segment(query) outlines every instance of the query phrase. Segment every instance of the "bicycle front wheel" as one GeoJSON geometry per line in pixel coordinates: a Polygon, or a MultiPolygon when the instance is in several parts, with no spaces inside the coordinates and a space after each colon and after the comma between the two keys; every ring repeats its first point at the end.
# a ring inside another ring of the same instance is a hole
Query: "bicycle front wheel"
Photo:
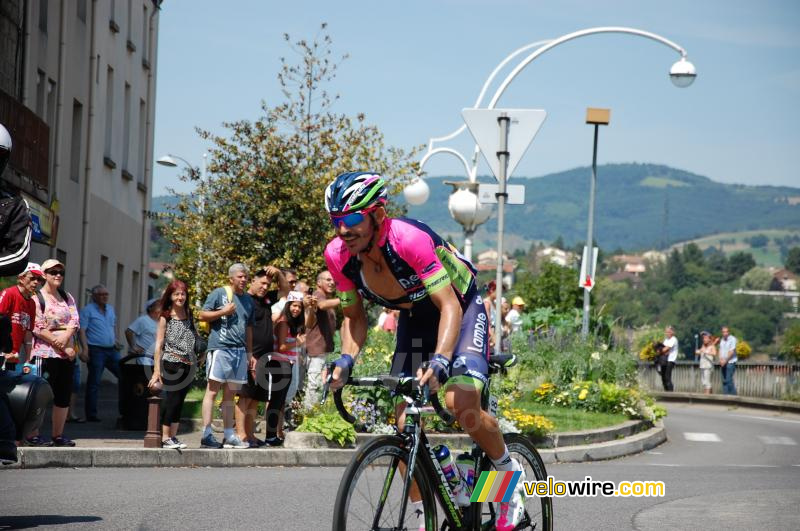
{"type": "Polygon", "coordinates": [[[417,461],[413,477],[422,502],[423,518],[417,515],[411,500],[407,500],[405,511],[401,514],[402,494],[408,468],[409,455],[400,436],[383,436],[364,444],[356,450],[356,454],[344,473],[335,501],[333,531],[344,531],[412,529],[416,531],[424,521],[425,531],[437,531],[436,501],[427,479],[417,461]]]}
{"type": "MultiPolygon", "coordinates": [[[[524,474],[520,481],[545,481],[548,476],[543,462],[538,452],[531,442],[523,435],[516,433],[504,434],[504,439],[510,456],[522,465],[524,474]]],[[[522,520],[515,528],[515,531],[525,530],[546,531],[552,531],[553,522],[552,501],[549,497],[536,497],[525,497],[525,509],[522,520]]],[[[481,529],[493,529],[499,514],[499,503],[474,503],[472,508],[481,523],[481,529]]],[[[491,463],[487,460],[487,465],[491,463]]]]}

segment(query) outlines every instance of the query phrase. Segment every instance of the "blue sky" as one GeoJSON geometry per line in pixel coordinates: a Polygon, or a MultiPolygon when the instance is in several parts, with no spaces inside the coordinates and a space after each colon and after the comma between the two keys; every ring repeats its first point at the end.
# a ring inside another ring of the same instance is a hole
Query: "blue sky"
{"type": "MultiPolygon", "coordinates": [[[[334,110],[352,115],[361,112],[384,133],[387,145],[408,148],[449,133],[462,124],[460,109],[473,106],[484,80],[505,56],[529,43],[596,26],[626,26],[654,32],[684,47],[699,73],[693,86],[680,90],[670,83],[667,72],[680,55],[662,44],[629,35],[597,35],[578,39],[554,48],[529,65],[510,85],[497,107],[546,109],[548,117],[513,177],[534,177],[592,163],[592,129],[584,123],[585,107],[611,107],[611,126],[601,129],[598,163],[643,162],[664,164],[694,172],[720,182],[800,186],[800,1],[680,0],[669,1],[509,0],[304,1],[283,2],[257,1],[166,0],[160,16],[156,109],[155,156],[174,152],[199,166],[206,145],[194,132],[195,125],[224,135],[223,121],[258,118],[261,100],[276,105],[282,97],[276,77],[282,56],[292,56],[282,37],[287,32],[295,39],[313,37],[325,21],[338,54],[349,54],[330,90],[342,96],[334,110]]],[[[452,157],[438,155],[424,167],[429,175],[464,176],[463,167],[452,157]]],[[[162,195],[168,185],[185,191],[174,169],[155,166],[153,195],[162,195]]],[[[466,132],[446,145],[471,154],[472,138],[466,132]]],[[[490,173],[482,161],[478,174],[490,173]]]]}

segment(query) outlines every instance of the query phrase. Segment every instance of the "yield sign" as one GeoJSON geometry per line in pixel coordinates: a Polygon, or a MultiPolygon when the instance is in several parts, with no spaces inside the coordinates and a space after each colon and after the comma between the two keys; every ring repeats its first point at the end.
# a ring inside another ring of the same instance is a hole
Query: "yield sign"
{"type": "Polygon", "coordinates": [[[500,127],[497,119],[502,115],[510,117],[507,148],[509,153],[506,177],[510,177],[546,118],[546,111],[533,109],[481,109],[467,108],[462,110],[462,117],[479,147],[496,178],[500,178],[499,158],[497,154],[500,142],[500,127]]]}

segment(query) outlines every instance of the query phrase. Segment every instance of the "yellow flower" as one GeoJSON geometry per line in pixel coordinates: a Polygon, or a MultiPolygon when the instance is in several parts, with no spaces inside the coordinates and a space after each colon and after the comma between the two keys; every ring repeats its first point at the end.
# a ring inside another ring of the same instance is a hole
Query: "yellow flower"
{"type": "Polygon", "coordinates": [[[585,400],[588,394],[588,389],[584,388],[585,389],[582,389],[578,397],[578,400],[585,400]]]}

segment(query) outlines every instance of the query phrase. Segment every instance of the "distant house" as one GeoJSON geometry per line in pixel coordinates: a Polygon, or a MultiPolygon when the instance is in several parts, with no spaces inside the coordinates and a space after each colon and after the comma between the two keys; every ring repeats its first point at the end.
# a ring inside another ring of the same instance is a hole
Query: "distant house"
{"type": "MultiPolygon", "coordinates": [[[[496,250],[487,250],[477,255],[477,260],[474,265],[479,272],[484,271],[497,271],[497,257],[498,255],[496,250]]],[[[517,268],[518,262],[516,259],[512,259],[504,253],[502,262],[503,264],[503,281],[505,285],[509,287],[513,285],[514,279],[514,272],[517,268]]]]}
{"type": "Polygon", "coordinates": [[[611,258],[611,262],[617,264],[617,271],[620,272],[631,273],[636,277],[647,270],[646,260],[643,256],[635,255],[624,255],[616,255],[611,258]]]}
{"type": "Polygon", "coordinates": [[[548,246],[538,250],[536,254],[538,259],[541,261],[548,261],[564,267],[570,267],[574,265],[576,261],[576,256],[574,253],[557,248],[548,246]]]}
{"type": "Polygon", "coordinates": [[[798,275],[786,269],[782,269],[775,271],[770,287],[770,291],[797,291],[798,287],[798,275]]]}

